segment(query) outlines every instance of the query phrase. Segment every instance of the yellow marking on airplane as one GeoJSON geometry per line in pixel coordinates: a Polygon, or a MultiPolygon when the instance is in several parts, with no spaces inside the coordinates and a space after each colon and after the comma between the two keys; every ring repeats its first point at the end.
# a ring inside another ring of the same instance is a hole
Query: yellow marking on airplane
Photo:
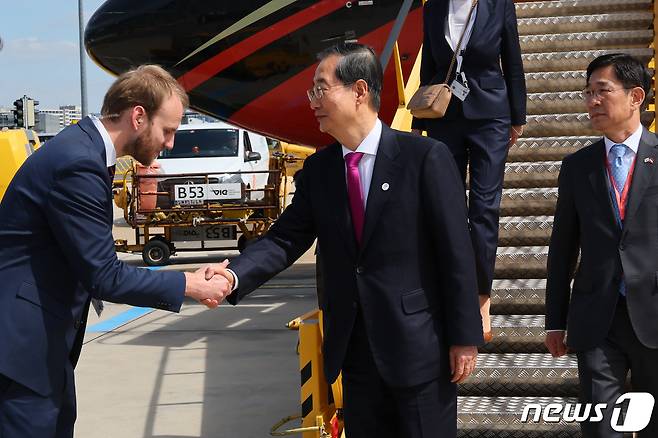
{"type": "Polygon", "coordinates": [[[298,0],[273,0],[241,19],[196,49],[176,64],[178,65],[201,51],[221,40],[268,16],[297,1],[298,0]]]}

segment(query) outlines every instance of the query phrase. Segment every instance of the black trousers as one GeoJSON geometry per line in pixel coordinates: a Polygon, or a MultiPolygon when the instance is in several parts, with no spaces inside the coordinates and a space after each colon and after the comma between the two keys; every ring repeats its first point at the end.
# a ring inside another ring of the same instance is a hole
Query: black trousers
{"type": "MultiPolygon", "coordinates": [[[[577,353],[580,385],[580,398],[582,403],[606,403],[608,407],[604,412],[604,420],[599,422],[582,422],[581,427],[584,438],[622,438],[623,433],[614,431],[611,426],[611,419],[617,398],[628,391],[639,392],[648,392],[658,399],[658,349],[652,349],[645,346],[639,341],[632,327],[625,303],[625,299],[621,299],[616,311],[610,332],[602,344],[595,348],[577,353]],[[631,371],[631,388],[626,387],[627,373],[631,371]]],[[[658,437],[658,406],[655,406],[648,426],[637,434],[638,438],[658,437]]]]}
{"type": "Polygon", "coordinates": [[[492,285],[498,240],[498,232],[503,179],[508,150],[511,121],[507,118],[497,119],[471,120],[461,119],[438,119],[428,120],[426,124],[428,136],[446,144],[452,153],[465,185],[468,167],[469,171],[469,184],[468,215],[470,232],[476,260],[477,277],[479,294],[490,294],[492,285]]]}
{"type": "Polygon", "coordinates": [[[456,385],[450,382],[450,373],[448,361],[446,356],[446,365],[437,379],[412,387],[397,387],[383,381],[376,368],[361,317],[358,315],[343,367],[343,392],[345,431],[347,438],[455,438],[457,431],[457,396],[456,385]]]}
{"type": "Polygon", "coordinates": [[[34,392],[28,388],[0,374],[0,438],[73,438],[73,430],[76,417],[76,408],[75,387],[72,368],[67,371],[67,380],[63,390],[48,397],[44,397],[34,392]]]}

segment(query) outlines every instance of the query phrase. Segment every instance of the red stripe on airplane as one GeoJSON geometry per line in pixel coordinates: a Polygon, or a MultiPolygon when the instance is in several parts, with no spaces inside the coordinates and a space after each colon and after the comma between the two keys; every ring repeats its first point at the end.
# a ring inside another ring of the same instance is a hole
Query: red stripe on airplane
{"type": "Polygon", "coordinates": [[[268,27],[256,34],[234,45],[195,67],[177,79],[187,92],[192,90],[213,77],[218,73],[244,58],[276,40],[308,24],[345,6],[345,0],[324,0],[268,27]]]}
{"type": "MultiPolygon", "coordinates": [[[[276,138],[282,139],[292,143],[317,146],[324,146],[334,141],[331,137],[319,131],[317,122],[309,105],[305,90],[311,86],[317,63],[316,63],[263,94],[231,115],[228,122],[276,138]]],[[[409,77],[422,41],[422,8],[417,8],[409,13],[398,41],[401,52],[411,55],[401,62],[404,79],[409,77]]],[[[384,122],[390,124],[398,106],[397,85],[393,59],[392,56],[385,72],[380,117],[384,122]]],[[[378,54],[382,51],[393,25],[391,21],[359,38],[358,42],[371,45],[378,54]]]]}

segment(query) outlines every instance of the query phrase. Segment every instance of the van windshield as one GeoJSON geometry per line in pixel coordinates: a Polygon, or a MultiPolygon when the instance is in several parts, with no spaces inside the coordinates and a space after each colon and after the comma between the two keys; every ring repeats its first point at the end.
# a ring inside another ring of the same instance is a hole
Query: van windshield
{"type": "Polygon", "coordinates": [[[173,150],[164,150],[159,157],[163,159],[170,158],[218,157],[234,157],[238,156],[238,148],[239,134],[237,129],[199,129],[197,130],[187,130],[177,131],[175,135],[174,146],[173,150]]]}

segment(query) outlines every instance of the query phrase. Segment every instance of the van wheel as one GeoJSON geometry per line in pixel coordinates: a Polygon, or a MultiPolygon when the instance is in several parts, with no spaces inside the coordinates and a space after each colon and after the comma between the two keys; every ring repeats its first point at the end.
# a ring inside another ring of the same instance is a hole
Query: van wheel
{"type": "Polygon", "coordinates": [[[168,263],[171,255],[171,253],[168,243],[161,238],[153,238],[145,245],[142,254],[143,261],[149,266],[162,266],[168,263]]]}

